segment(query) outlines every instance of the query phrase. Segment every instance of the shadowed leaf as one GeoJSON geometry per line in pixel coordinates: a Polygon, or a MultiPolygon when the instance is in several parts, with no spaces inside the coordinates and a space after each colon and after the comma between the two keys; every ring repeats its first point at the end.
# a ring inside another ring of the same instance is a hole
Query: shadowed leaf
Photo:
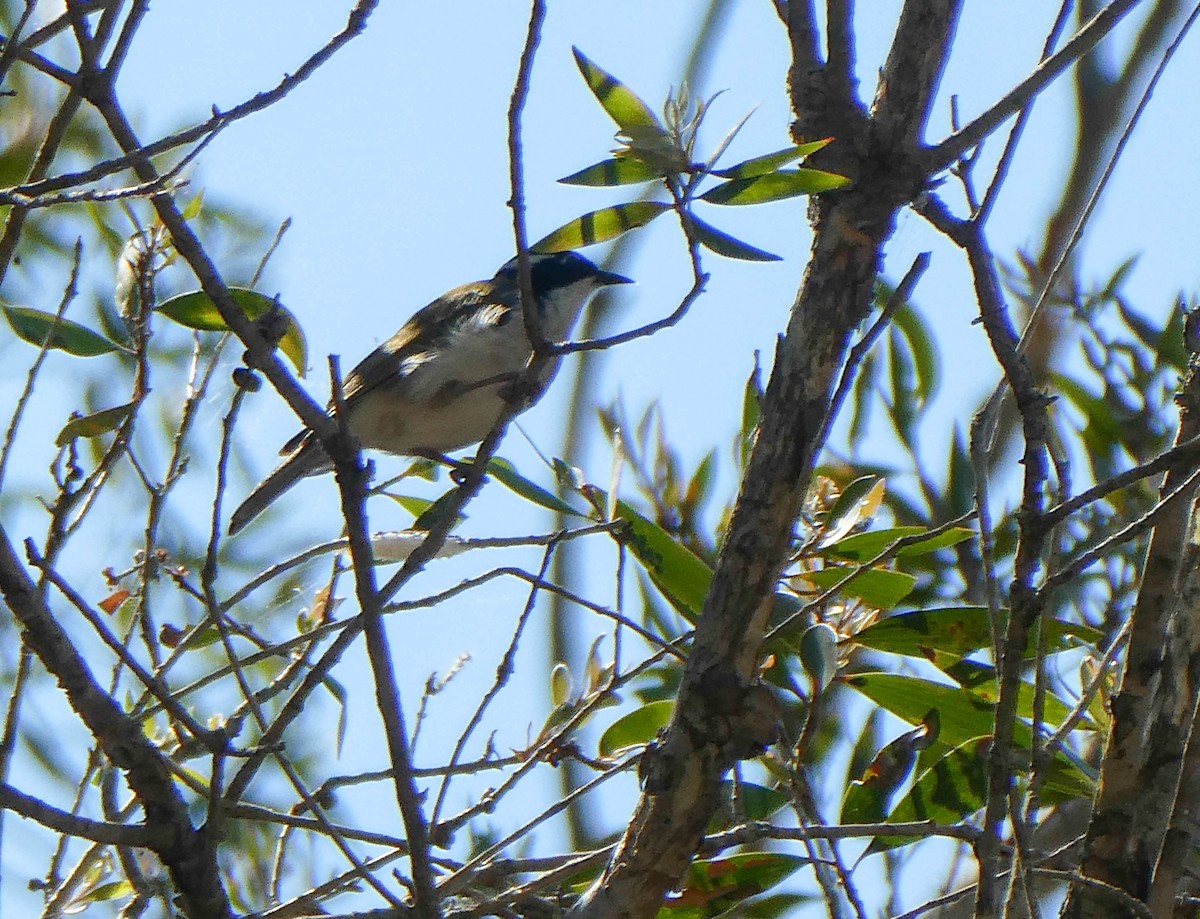
{"type": "Polygon", "coordinates": [[[125,349],[116,343],[84,326],[66,319],[59,318],[54,314],[26,307],[3,305],[2,309],[8,323],[18,338],[39,347],[45,345],[50,349],[63,351],[74,356],[85,357],[97,356],[125,349]]]}
{"type": "Polygon", "coordinates": [[[729,235],[694,216],[690,215],[689,222],[696,237],[700,243],[710,250],[725,257],[748,261],[779,261],[781,257],[772,253],[759,249],[729,235]]]}

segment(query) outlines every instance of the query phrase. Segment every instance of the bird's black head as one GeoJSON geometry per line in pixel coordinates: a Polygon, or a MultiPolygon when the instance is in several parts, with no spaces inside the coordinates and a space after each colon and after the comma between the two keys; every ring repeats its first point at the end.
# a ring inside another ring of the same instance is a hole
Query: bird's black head
{"type": "MultiPolygon", "coordinates": [[[[584,281],[590,281],[595,288],[616,284],[632,283],[631,279],[601,269],[588,259],[572,250],[554,253],[530,254],[532,285],[535,292],[541,295],[584,281]]],[[[495,278],[495,282],[518,286],[518,261],[514,258],[499,269],[495,278]]]]}

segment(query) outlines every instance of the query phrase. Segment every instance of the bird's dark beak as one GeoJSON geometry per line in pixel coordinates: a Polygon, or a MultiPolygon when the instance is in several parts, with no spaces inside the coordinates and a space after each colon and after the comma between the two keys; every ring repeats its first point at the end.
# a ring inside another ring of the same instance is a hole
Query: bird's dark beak
{"type": "Polygon", "coordinates": [[[595,283],[600,286],[634,283],[632,279],[618,274],[601,270],[598,270],[595,275],[595,283]]]}

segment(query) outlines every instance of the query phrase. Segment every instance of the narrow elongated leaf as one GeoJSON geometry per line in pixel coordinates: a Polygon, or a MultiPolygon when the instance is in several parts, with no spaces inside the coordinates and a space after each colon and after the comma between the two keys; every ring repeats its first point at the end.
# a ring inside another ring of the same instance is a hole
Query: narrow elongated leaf
{"type": "MultiPolygon", "coordinates": [[[[877,556],[900,539],[916,536],[924,532],[925,528],[918,526],[902,526],[853,534],[831,544],[821,546],[822,555],[849,559],[858,562],[865,562],[877,556]]],[[[897,557],[920,555],[950,547],[973,537],[976,532],[966,527],[956,527],[936,536],[906,546],[896,552],[897,557]]]]}
{"type": "Polygon", "coordinates": [[[558,180],[562,184],[597,187],[615,186],[644,183],[663,177],[665,172],[632,156],[612,157],[558,180]]]}
{"type": "Polygon", "coordinates": [[[777,171],[753,177],[728,180],[699,196],[701,200],[713,204],[735,206],[760,204],[800,196],[814,194],[843,187],[850,183],[846,177],[818,170],[806,169],[777,171]]]}
{"type": "Polygon", "coordinates": [[[689,221],[696,238],[708,249],[722,256],[747,261],[779,261],[781,257],[772,253],[759,249],[729,235],[694,216],[690,215],[689,221]]]}
{"type": "Polygon", "coordinates": [[[893,317],[893,327],[902,334],[908,345],[913,363],[917,395],[924,406],[939,388],[940,372],[936,349],[930,332],[918,311],[910,307],[897,310],[893,317]]]}
{"type": "Polygon", "coordinates": [[[763,396],[763,390],[758,352],[755,351],[753,368],[744,388],[741,430],[738,442],[738,459],[740,467],[744,469],[756,436],[763,396]]]}
{"type": "MultiPolygon", "coordinates": [[[[160,304],[155,311],[186,327],[200,331],[230,331],[212,300],[203,291],[197,290],[172,297],[160,304]]],[[[286,323],[286,330],[279,343],[279,349],[289,360],[300,377],[306,376],[308,357],[306,339],[294,315],[280,305],[280,310],[286,323]]],[[[259,292],[244,288],[230,287],[229,291],[234,301],[249,319],[256,320],[277,306],[275,299],[259,292]]]]}
{"type": "Polygon", "coordinates": [[[424,513],[432,506],[433,501],[427,498],[415,496],[395,494],[390,492],[385,495],[396,503],[415,518],[419,518],[424,513]]]}
{"type": "Polygon", "coordinates": [[[115,429],[124,422],[135,406],[135,401],[123,405],[98,411],[85,416],[74,417],[65,425],[56,438],[56,446],[62,447],[77,437],[92,438],[115,429]]]}
{"type": "Polygon", "coordinates": [[[673,538],[658,525],[644,517],[623,501],[617,501],[616,516],[628,523],[628,531],[624,540],[661,592],[692,621],[698,617],[712,578],[712,571],[701,559],[673,538]]]}
{"type": "MultiPolygon", "coordinates": [[[[990,736],[994,728],[994,706],[969,690],[914,677],[895,674],[870,673],[856,675],[845,681],[880,706],[909,723],[918,723],[930,708],[938,708],[940,717],[940,732],[938,740],[922,753],[919,769],[923,770],[946,754],[950,748],[958,747],[971,740],[990,736]]],[[[1059,753],[1051,759],[1044,774],[1043,799],[1048,803],[1074,797],[1090,797],[1093,790],[1092,780],[1069,758],[1059,753]]],[[[1031,737],[1029,726],[1019,720],[1014,726],[1014,741],[1023,750],[1028,750],[1031,737]]]]}
{"type": "Polygon", "coordinates": [[[530,247],[531,251],[544,253],[564,251],[607,241],[622,235],[632,229],[642,226],[671,209],[671,205],[661,202],[643,201],[621,204],[591,212],[573,220],[551,232],[530,247]]]}
{"type": "MultiPolygon", "coordinates": [[[[875,650],[927,659],[937,663],[938,654],[948,655],[956,659],[991,646],[991,634],[986,607],[973,606],[933,609],[903,613],[879,620],[856,634],[854,642],[875,650]]],[[[1090,627],[1047,617],[1040,622],[1045,631],[1049,653],[1056,653],[1078,647],[1078,642],[1094,643],[1102,637],[1098,631],[1090,627]]],[[[1031,658],[1035,649],[1029,648],[1025,654],[1031,658]]]]}
{"type": "Polygon", "coordinates": [[[791,802],[789,796],[775,789],[744,781],[735,783],[727,781],[722,783],[720,807],[714,815],[712,828],[726,828],[737,825],[746,820],[754,821],[767,820],[791,802]]]}
{"type": "Polygon", "coordinates": [[[636,132],[640,129],[651,128],[661,134],[666,135],[664,127],[648,106],[626,85],[586,57],[576,46],[572,48],[578,68],[602,107],[624,132],[636,132]]]}
{"type": "Polygon", "coordinates": [[[7,305],[0,305],[8,323],[18,338],[39,347],[45,345],[51,349],[63,351],[74,356],[85,357],[97,356],[124,349],[104,336],[70,320],[58,318],[54,314],[31,308],[7,305]]]}
{"type": "Polygon", "coordinates": [[[689,867],[683,888],[676,894],[666,899],[658,915],[659,919],[708,919],[726,914],[741,901],[769,890],[809,863],[807,858],[777,853],[761,852],[746,852],[714,859],[694,861],[689,867]]]}
{"type": "Polygon", "coordinates": [[[488,473],[518,495],[542,507],[552,511],[571,515],[577,517],[586,517],[587,515],[563,501],[553,494],[520,474],[510,462],[502,458],[493,457],[488,464],[488,473]]]}
{"type": "Polygon", "coordinates": [[[711,175],[731,179],[740,178],[750,178],[774,172],[787,165],[827,146],[834,139],[831,137],[801,145],[789,147],[779,151],[745,160],[733,166],[720,170],[712,170],[711,175]]]}

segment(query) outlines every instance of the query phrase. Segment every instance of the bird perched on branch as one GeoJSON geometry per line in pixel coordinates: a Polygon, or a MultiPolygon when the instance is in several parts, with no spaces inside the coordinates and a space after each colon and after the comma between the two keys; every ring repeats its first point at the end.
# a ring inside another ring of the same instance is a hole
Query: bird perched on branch
{"type": "MultiPolygon", "coordinates": [[[[395,454],[437,456],[483,440],[489,434],[510,402],[524,397],[524,409],[540,398],[558,365],[558,357],[546,363],[527,393],[514,390],[533,353],[521,308],[517,258],[503,265],[491,280],[470,283],[447,292],[413,315],[399,331],[362,361],[343,381],[343,395],[348,427],[364,447],[395,454]]],[[[576,252],[530,255],[531,278],[540,333],[549,342],[566,338],[589,298],[604,286],[629,283],[631,279],[603,270],[576,252]]],[[[233,513],[228,531],[234,535],[303,477],[330,471],[333,467],[315,435],[306,429],[288,442],[280,452],[287,457],[233,513]]]]}

